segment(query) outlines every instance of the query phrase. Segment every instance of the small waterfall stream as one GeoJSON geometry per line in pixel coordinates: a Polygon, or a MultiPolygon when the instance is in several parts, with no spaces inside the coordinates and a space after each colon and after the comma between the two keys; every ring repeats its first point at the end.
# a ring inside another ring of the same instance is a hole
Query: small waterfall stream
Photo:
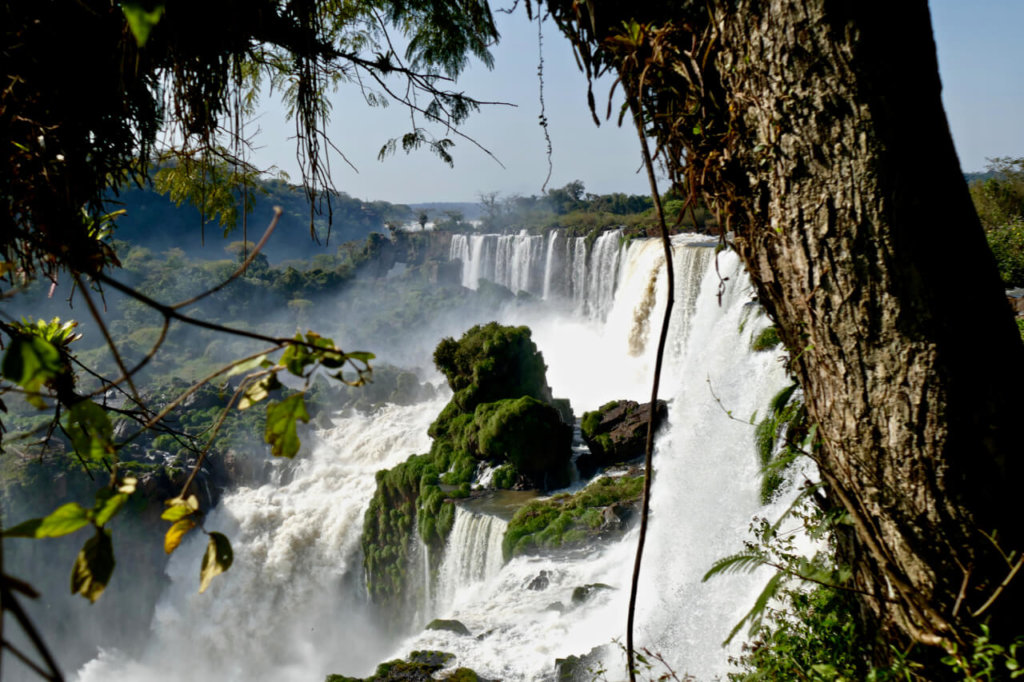
{"type": "Polygon", "coordinates": [[[443,610],[455,602],[460,592],[472,590],[478,583],[485,582],[498,574],[503,565],[502,542],[507,522],[493,515],[468,511],[463,505],[457,505],[454,524],[449,537],[445,555],[440,568],[437,583],[437,597],[434,604],[435,608],[443,610]]]}

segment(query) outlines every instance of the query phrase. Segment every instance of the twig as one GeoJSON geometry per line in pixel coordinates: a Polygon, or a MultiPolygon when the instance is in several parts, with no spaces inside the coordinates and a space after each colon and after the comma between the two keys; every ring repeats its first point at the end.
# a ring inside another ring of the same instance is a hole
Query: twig
{"type": "Polygon", "coordinates": [[[1016,575],[1024,564],[1024,555],[1013,567],[1007,576],[1000,584],[989,598],[978,610],[974,611],[971,615],[976,618],[986,611],[996,600],[1016,575]]]}
{"type": "Polygon", "coordinates": [[[664,315],[658,343],[649,409],[649,417],[645,448],[645,465],[640,527],[631,585],[627,622],[627,642],[626,646],[628,671],[631,682],[635,681],[633,632],[640,571],[648,524],[650,492],[652,479],[653,439],[660,377],[672,308],[674,303],[674,273],[671,244],[654,173],[653,163],[643,127],[641,102],[637,99],[631,99],[630,104],[639,138],[652,195],[660,227],[666,267],[668,289],[664,315]]]}
{"type": "Polygon", "coordinates": [[[108,330],[86,287],[83,286],[79,273],[72,273],[75,282],[80,289],[92,317],[99,327],[119,369],[122,373],[123,380],[127,381],[133,397],[137,402],[142,402],[129,372],[123,361],[115,343],[108,330]]]}
{"type": "Polygon", "coordinates": [[[219,284],[184,301],[168,306],[174,311],[193,304],[220,290],[242,275],[260,252],[275,229],[283,212],[280,206],[273,207],[274,216],[259,242],[255,246],[240,266],[226,279],[219,284]]]}
{"type": "MultiPolygon", "coordinates": [[[[4,609],[13,615],[48,668],[48,672],[29,662],[31,666],[40,676],[53,682],[63,682],[63,677],[57,664],[38,631],[13,594],[4,580],[0,585],[4,609]]],[[[22,660],[28,661],[18,652],[5,641],[4,644],[22,660]]]]}

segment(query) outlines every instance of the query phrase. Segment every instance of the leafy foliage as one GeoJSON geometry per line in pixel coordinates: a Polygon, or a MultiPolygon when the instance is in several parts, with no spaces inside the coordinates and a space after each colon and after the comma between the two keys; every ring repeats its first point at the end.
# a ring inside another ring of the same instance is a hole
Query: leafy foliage
{"type": "Polygon", "coordinates": [[[1024,286],[1024,158],[998,158],[990,160],[988,178],[974,180],[970,185],[971,196],[980,220],[986,231],[987,240],[995,258],[1004,284],[1009,287],[1024,286]]]}
{"type": "Polygon", "coordinates": [[[812,427],[807,422],[807,413],[798,389],[798,384],[794,382],[781,390],[770,401],[767,416],[757,424],[755,432],[755,442],[761,466],[762,479],[761,486],[761,501],[765,504],[771,501],[784,482],[786,468],[799,456],[808,453],[813,446],[812,427]]]}

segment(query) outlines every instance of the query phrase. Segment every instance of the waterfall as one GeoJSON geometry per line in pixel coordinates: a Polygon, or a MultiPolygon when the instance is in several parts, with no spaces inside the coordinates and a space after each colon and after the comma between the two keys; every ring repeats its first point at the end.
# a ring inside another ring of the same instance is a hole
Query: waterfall
{"type": "Polygon", "coordinates": [[[336,419],[334,428],[320,433],[311,451],[295,460],[296,471],[288,484],[238,489],[226,495],[205,521],[205,528],[226,533],[235,549],[231,570],[215,579],[205,594],[198,594],[199,567],[208,538],[194,530],[172,557],[167,571],[173,583],[157,604],[149,645],[135,661],[116,651],[104,651],[79,672],[79,681],[128,682],[187,682],[198,679],[240,682],[247,680],[306,681],[323,678],[327,671],[366,674],[387,654],[388,642],[377,632],[365,598],[359,542],[364,513],[375,487],[375,473],[430,447],[426,429],[446,402],[440,399],[409,407],[387,406],[371,420],[356,416],[336,419]]]}
{"type": "MultiPolygon", "coordinates": [[[[784,384],[785,376],[775,353],[750,353],[750,339],[767,321],[762,317],[740,324],[753,295],[735,254],[719,253],[717,267],[712,267],[713,250],[690,238],[676,238],[673,248],[678,286],[672,328],[677,337],[663,373],[664,397],[671,400],[669,422],[657,440],[651,526],[639,597],[636,643],[662,655],[680,676],[688,672],[702,681],[724,676],[729,670],[728,657],[738,655],[738,643],[725,651],[720,644],[751,605],[767,578],[762,574],[727,576],[702,584],[701,577],[715,560],[741,550],[753,515],[778,516],[788,499],[764,509],[758,500],[759,474],[749,419],[784,384]]],[[[554,658],[583,654],[623,638],[635,536],[626,539],[577,558],[519,557],[502,567],[496,576],[465,591],[443,616],[460,620],[476,638],[432,631],[416,635],[398,645],[394,652],[434,648],[450,651],[482,675],[507,680],[552,680],[554,658]],[[582,605],[572,603],[575,588],[596,583],[612,586],[582,605]]],[[[585,323],[566,331],[564,322],[550,329],[539,323],[535,335],[551,367],[567,364],[585,348],[597,348],[622,367],[598,378],[615,382],[618,396],[645,399],[664,295],[663,259],[659,242],[643,241],[628,245],[615,299],[606,324],[585,323]],[[643,348],[631,358],[615,354],[633,343],[643,335],[643,348]]],[[[604,662],[609,680],[623,679],[624,658],[614,645],[607,647],[604,662]]],[[[572,404],[594,404],[591,385],[577,378],[572,404]]]]}
{"type": "MultiPolygon", "coordinates": [[[[230,491],[206,520],[206,529],[226,532],[235,547],[235,564],[203,596],[196,593],[205,537],[196,532],[173,555],[168,572],[173,584],[155,609],[151,645],[137,657],[106,650],[79,672],[80,682],[154,680],[219,679],[231,682],[253,679],[314,680],[331,673],[366,676],[376,663],[426,648],[448,651],[484,677],[512,681],[553,680],[553,660],[605,647],[606,678],[619,681],[624,664],[613,640],[624,641],[626,608],[636,535],[569,556],[518,557],[502,565],[500,544],[505,521],[459,506],[445,552],[433,572],[425,551],[414,552],[407,570],[419,584],[408,621],[418,625],[435,617],[459,619],[474,636],[432,630],[399,637],[378,632],[364,596],[359,541],[363,514],[375,485],[374,473],[431,447],[425,431],[444,405],[444,398],[410,407],[387,406],[372,417],[336,418],[335,427],[322,433],[312,453],[298,457],[289,483],[230,491]],[[572,598],[579,587],[606,584],[582,604],[572,598]]],[[[750,338],[768,323],[763,316],[747,316],[754,295],[734,253],[716,254],[700,237],[675,237],[676,301],[662,383],[670,414],[656,441],[652,515],[637,612],[637,643],[663,656],[681,678],[686,672],[702,680],[724,677],[739,646],[724,650],[719,645],[750,606],[766,579],[762,574],[727,576],[702,584],[701,577],[716,559],[741,550],[753,515],[776,515],[787,499],[765,510],[758,500],[758,468],[750,416],[763,408],[786,379],[777,352],[750,353],[750,338]]],[[[454,235],[449,257],[463,261],[463,285],[474,288],[482,277],[567,305],[518,306],[506,311],[486,311],[487,319],[462,319],[466,327],[495,318],[506,324],[528,324],[549,368],[548,379],[556,396],[569,398],[577,415],[612,399],[647,400],[666,290],[662,246],[656,240],[623,241],[618,231],[609,231],[591,244],[556,231],[547,235],[454,235]]]]}
{"type": "Polygon", "coordinates": [[[588,250],[586,237],[566,238],[563,230],[552,230],[546,236],[530,235],[524,231],[516,235],[453,235],[449,255],[450,260],[462,261],[462,285],[475,290],[481,278],[490,280],[515,292],[524,291],[546,300],[571,300],[578,314],[595,319],[604,319],[613,302],[617,284],[617,274],[623,250],[621,230],[604,231],[588,250]]]}
{"type": "Polygon", "coordinates": [[[508,523],[493,515],[473,513],[459,504],[456,508],[454,524],[448,540],[445,556],[438,574],[438,606],[453,604],[460,591],[471,589],[478,583],[484,582],[498,573],[503,565],[502,540],[508,523]]]}

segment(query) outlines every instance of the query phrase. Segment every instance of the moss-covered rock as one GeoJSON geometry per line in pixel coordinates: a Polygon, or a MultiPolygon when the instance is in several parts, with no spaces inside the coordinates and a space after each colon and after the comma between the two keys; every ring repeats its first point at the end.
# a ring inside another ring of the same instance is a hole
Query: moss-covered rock
{"type": "Polygon", "coordinates": [[[434,353],[435,364],[445,376],[454,393],[453,400],[463,412],[472,412],[479,404],[510,398],[529,396],[548,403],[553,398],[546,381],[546,368],[543,357],[532,340],[529,328],[524,326],[511,327],[492,322],[485,325],[473,326],[458,342],[449,337],[441,341],[434,353]]]}
{"type": "MultiPolygon", "coordinates": [[[[582,457],[576,462],[582,476],[592,475],[599,468],[643,457],[650,414],[650,403],[639,404],[634,401],[622,400],[606,403],[597,410],[584,413],[581,422],[581,434],[590,451],[590,455],[582,457]]],[[[655,428],[667,417],[667,402],[659,400],[655,414],[655,428]]]]}
{"type": "Polygon", "coordinates": [[[615,516],[621,520],[623,515],[628,519],[631,514],[627,512],[638,504],[642,493],[643,476],[614,478],[602,477],[574,495],[562,494],[546,499],[529,502],[517,511],[507,528],[503,541],[503,553],[506,560],[521,554],[536,554],[548,551],[572,549],[580,547],[602,537],[618,536],[628,527],[628,523],[608,524],[606,509],[617,507],[620,511],[615,516]]]}
{"type": "Polygon", "coordinates": [[[591,682],[596,679],[603,679],[605,670],[601,664],[603,657],[608,653],[609,645],[602,645],[581,656],[572,656],[556,659],[555,664],[555,679],[559,682],[591,682]]]}
{"type": "Polygon", "coordinates": [[[453,389],[453,397],[427,430],[433,441],[429,454],[415,456],[391,470],[377,474],[377,490],[366,513],[362,541],[367,582],[371,598],[397,623],[404,600],[404,586],[415,527],[427,548],[435,570],[454,520],[454,499],[468,495],[482,464],[500,468],[494,477],[496,486],[553,489],[568,485],[572,438],[571,413],[566,400],[554,405],[546,382],[544,362],[526,327],[505,327],[492,323],[470,329],[459,341],[444,339],[435,350],[435,361],[453,389]]]}
{"type": "Polygon", "coordinates": [[[497,682],[481,677],[470,668],[460,667],[438,678],[434,677],[438,672],[451,662],[454,657],[451,653],[437,651],[414,651],[404,660],[397,659],[380,664],[371,677],[359,678],[334,674],[327,675],[324,682],[434,682],[438,679],[450,682],[497,682]]]}
{"type": "Polygon", "coordinates": [[[428,630],[445,631],[464,636],[472,636],[472,634],[468,629],[461,621],[454,619],[435,619],[428,624],[425,629],[428,630]]]}
{"type": "Polygon", "coordinates": [[[333,674],[326,675],[325,682],[434,682],[433,674],[445,667],[454,657],[451,653],[436,651],[413,651],[405,660],[397,659],[379,664],[372,676],[365,678],[359,678],[333,674]]]}
{"type": "Polygon", "coordinates": [[[602,583],[594,583],[575,587],[571,596],[571,601],[574,606],[579,606],[588,601],[596,594],[601,591],[614,589],[609,585],[602,583]]]}

